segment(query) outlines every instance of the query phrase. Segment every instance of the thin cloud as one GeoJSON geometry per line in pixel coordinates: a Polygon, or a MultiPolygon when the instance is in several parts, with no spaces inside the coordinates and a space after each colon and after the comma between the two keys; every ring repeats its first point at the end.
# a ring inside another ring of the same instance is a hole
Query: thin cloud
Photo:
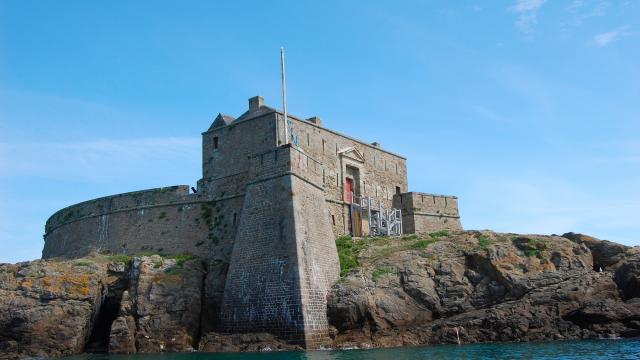
{"type": "Polygon", "coordinates": [[[531,38],[535,32],[535,26],[538,20],[537,14],[541,7],[545,4],[546,0],[517,0],[510,10],[518,14],[518,17],[516,21],[516,28],[526,36],[531,38]]]}
{"type": "Polygon", "coordinates": [[[600,47],[603,47],[618,40],[622,36],[630,35],[630,33],[627,26],[620,28],[616,29],[606,32],[595,35],[593,39],[596,45],[600,47]]]}
{"type": "Polygon", "coordinates": [[[169,138],[111,139],[77,142],[47,142],[43,143],[19,142],[10,142],[0,143],[0,176],[43,176],[54,179],[82,179],[92,181],[117,178],[121,176],[144,175],[149,172],[159,172],[164,167],[180,167],[185,165],[190,166],[200,161],[201,154],[200,149],[201,144],[198,138],[187,138],[167,137],[169,138]]]}

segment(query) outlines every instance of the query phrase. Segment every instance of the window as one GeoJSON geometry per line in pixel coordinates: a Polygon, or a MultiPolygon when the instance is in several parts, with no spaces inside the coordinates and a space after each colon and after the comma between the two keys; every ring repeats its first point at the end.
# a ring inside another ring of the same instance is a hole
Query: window
{"type": "Polygon", "coordinates": [[[213,148],[214,150],[218,149],[219,145],[219,139],[218,137],[214,137],[213,140],[213,148]]]}
{"type": "Polygon", "coordinates": [[[335,216],[336,215],[331,215],[332,223],[334,225],[336,225],[335,216]]]}
{"type": "Polygon", "coordinates": [[[237,213],[234,213],[233,216],[233,225],[237,225],[237,213]]]}
{"type": "Polygon", "coordinates": [[[401,193],[401,188],[398,186],[395,187],[396,191],[396,194],[400,195],[401,193]]]}

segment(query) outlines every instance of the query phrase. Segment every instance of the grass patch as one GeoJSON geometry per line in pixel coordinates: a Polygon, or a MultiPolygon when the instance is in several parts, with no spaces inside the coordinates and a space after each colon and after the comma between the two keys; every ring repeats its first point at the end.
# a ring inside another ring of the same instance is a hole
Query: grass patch
{"type": "Polygon", "coordinates": [[[78,260],[73,263],[74,266],[79,266],[88,267],[92,265],[93,263],[93,262],[89,260],[85,260],[81,259],[82,260],[78,260]]]}
{"type": "Polygon", "coordinates": [[[163,258],[168,259],[175,259],[176,261],[176,265],[182,267],[185,262],[191,260],[195,259],[198,257],[196,256],[191,254],[185,253],[186,254],[168,255],[161,255],[163,258]]]}
{"type": "Polygon", "coordinates": [[[478,242],[478,246],[482,249],[486,250],[487,249],[491,246],[493,242],[490,238],[485,235],[484,235],[480,234],[482,235],[477,236],[478,242]]]}
{"type": "Polygon", "coordinates": [[[393,268],[389,266],[382,266],[377,268],[372,272],[372,279],[375,283],[376,282],[383,276],[389,274],[397,274],[397,271],[393,268]]]}
{"type": "Polygon", "coordinates": [[[419,238],[417,234],[409,234],[411,235],[407,235],[402,238],[405,240],[417,240],[419,238]]]}
{"type": "Polygon", "coordinates": [[[434,232],[433,232],[429,234],[430,237],[436,239],[443,237],[447,237],[451,235],[450,234],[448,230],[442,230],[434,232]]]}
{"type": "Polygon", "coordinates": [[[124,254],[116,254],[114,255],[110,255],[106,257],[110,262],[121,263],[125,264],[126,265],[131,261],[132,257],[132,256],[124,254]]]}
{"type": "Polygon", "coordinates": [[[365,244],[362,239],[355,241],[349,235],[339,237],[336,241],[336,247],[337,247],[340,265],[340,277],[345,276],[359,265],[357,257],[364,247],[365,244]]]}
{"type": "Polygon", "coordinates": [[[409,249],[417,250],[426,248],[437,241],[436,239],[420,239],[409,245],[409,249]]]}

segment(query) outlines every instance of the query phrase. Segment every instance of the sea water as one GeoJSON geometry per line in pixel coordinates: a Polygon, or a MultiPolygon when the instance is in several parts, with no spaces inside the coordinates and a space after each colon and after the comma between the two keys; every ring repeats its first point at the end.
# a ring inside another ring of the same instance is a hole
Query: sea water
{"type": "Polygon", "coordinates": [[[173,353],[137,355],[105,355],[91,354],[66,358],[76,360],[147,360],[151,359],[172,360],[237,360],[241,359],[258,360],[366,360],[442,359],[640,359],[640,339],[622,339],[617,340],[558,341],[554,342],[507,343],[493,344],[447,345],[439,345],[395,348],[362,350],[270,352],[254,353],[173,353]]]}

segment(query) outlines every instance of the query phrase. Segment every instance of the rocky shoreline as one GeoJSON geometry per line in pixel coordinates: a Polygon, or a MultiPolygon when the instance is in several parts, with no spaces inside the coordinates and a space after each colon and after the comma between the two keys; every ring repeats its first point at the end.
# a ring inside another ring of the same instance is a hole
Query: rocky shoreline
{"type": "MultiPolygon", "coordinates": [[[[338,239],[343,275],[329,293],[327,313],[332,328],[327,348],[366,348],[429,344],[632,337],[640,336],[640,249],[571,233],[560,236],[502,234],[489,231],[466,231],[452,234],[441,232],[422,237],[408,236],[402,238],[338,239]]],[[[223,280],[223,274],[208,272],[209,264],[191,256],[147,256],[95,255],[71,260],[39,260],[14,264],[0,264],[0,357],[9,358],[66,356],[91,351],[121,353],[149,353],[169,351],[255,351],[300,349],[269,334],[219,334],[211,324],[211,300],[207,296],[207,288],[223,280]]]]}

